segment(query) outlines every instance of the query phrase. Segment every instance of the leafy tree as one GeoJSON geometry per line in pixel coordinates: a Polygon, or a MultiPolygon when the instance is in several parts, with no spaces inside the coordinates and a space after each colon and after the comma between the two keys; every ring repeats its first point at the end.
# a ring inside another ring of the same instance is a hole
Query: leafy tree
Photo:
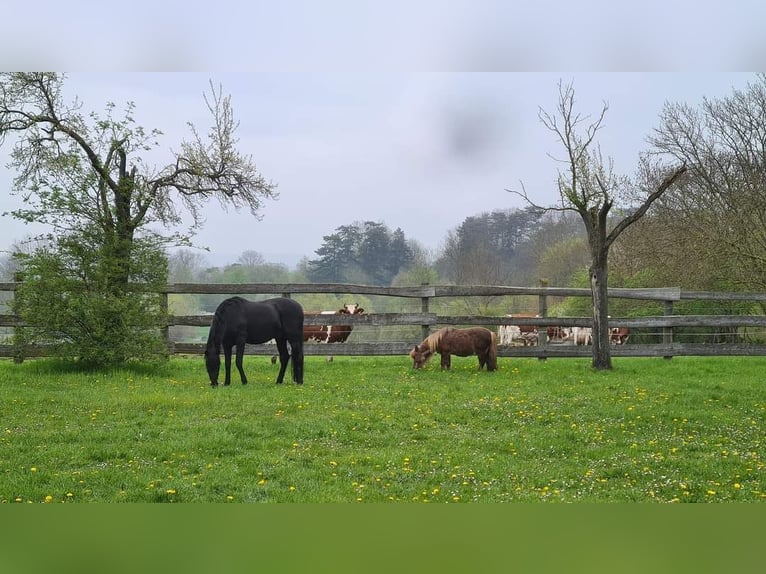
{"type": "Polygon", "coordinates": [[[526,247],[541,223],[541,211],[530,207],[523,210],[497,210],[467,217],[456,230],[449,232],[443,245],[441,255],[437,262],[438,268],[443,275],[458,284],[523,284],[529,281],[529,273],[534,263],[529,259],[530,250],[526,247]]]}
{"type": "Polygon", "coordinates": [[[575,236],[570,238],[564,239],[548,247],[541,256],[537,266],[537,273],[539,277],[547,280],[550,286],[567,286],[577,272],[588,267],[588,249],[585,238],[575,236]]]}
{"type": "Polygon", "coordinates": [[[398,228],[392,233],[390,242],[389,251],[386,263],[388,275],[392,278],[402,270],[406,268],[414,262],[414,252],[402,229],[398,228]]]}
{"type": "MultiPolygon", "coordinates": [[[[11,167],[15,169],[14,193],[21,196],[25,205],[10,214],[19,220],[48,224],[53,230],[49,249],[40,255],[40,260],[24,259],[28,280],[38,263],[71,270],[72,277],[99,277],[94,282],[106,297],[116,300],[131,297],[139,288],[132,283],[146,275],[152,278],[167,264],[159,262],[163,246],[187,243],[202,221],[201,209],[209,199],[216,199],[222,206],[247,207],[256,218],[264,200],[276,197],[275,186],[260,176],[251,158],[237,151],[236,128],[230,98],[214,88],[203,98],[212,116],[212,126],[205,137],[190,123],[191,139],[183,142],[164,165],[151,165],[143,156],[159,145],[160,130],[146,130],[134,122],[132,102],[127,104],[122,117],[116,117],[116,105],[108,103],[105,114],[82,114],[80,101],[64,102],[64,76],[50,73],[5,73],[0,76],[0,146],[12,136],[17,136],[11,154],[11,167]],[[178,229],[185,213],[192,217],[188,231],[162,234],[151,229],[178,229]],[[79,256],[77,244],[99,256],[98,265],[79,256]],[[59,250],[59,262],[54,265],[52,250],[59,250]],[[87,263],[90,267],[78,270],[73,265],[87,263]]],[[[52,290],[56,285],[37,281],[27,283],[21,296],[33,301],[44,293],[32,293],[30,289],[52,290]]],[[[115,324],[114,339],[124,336],[117,319],[104,307],[103,329],[115,324]]],[[[82,308],[79,315],[91,313],[94,309],[82,308]]],[[[25,313],[31,308],[22,304],[20,308],[25,313]]],[[[53,303],[43,296],[39,301],[53,303]]]]}
{"type": "Polygon", "coordinates": [[[350,263],[347,254],[349,251],[349,247],[344,241],[341,233],[335,233],[323,237],[323,243],[315,252],[320,258],[309,261],[307,267],[308,276],[313,281],[323,283],[337,283],[343,281],[345,272],[350,263]]]}
{"type": "Polygon", "coordinates": [[[357,248],[357,260],[361,269],[369,276],[372,283],[378,285],[389,284],[392,277],[389,270],[389,264],[391,253],[391,241],[389,229],[381,222],[364,222],[362,238],[357,248]]]}
{"type": "Polygon", "coordinates": [[[306,273],[310,280],[317,282],[349,282],[388,285],[402,268],[406,268],[412,260],[412,253],[404,233],[399,229],[392,233],[386,225],[380,222],[367,221],[363,223],[359,222],[337,228],[333,234],[324,236],[322,245],[314,252],[320,257],[309,261],[305,264],[306,273]]]}
{"type": "Polygon", "coordinates": [[[625,200],[631,182],[614,174],[611,160],[605,161],[595,140],[609,106],[605,103],[596,121],[586,125],[584,134],[580,131],[587,118],[574,111],[574,88],[560,83],[557,112],[553,114],[540,110],[539,116],[543,124],[558,137],[567,157],[563,161],[567,168],[559,172],[558,186],[562,207],[544,208],[536,205],[528,196],[523,186],[521,191],[507,190],[518,194],[534,207],[546,210],[560,210],[577,212],[584,223],[590,254],[589,279],[592,297],[593,333],[593,367],[599,369],[612,369],[608,321],[608,257],[610,248],[616,239],[630,226],[642,218],[647,211],[687,170],[686,165],[662,168],[662,178],[654,181],[651,188],[645,188],[636,194],[637,205],[620,219],[610,219],[610,213],[622,190],[625,200]]]}

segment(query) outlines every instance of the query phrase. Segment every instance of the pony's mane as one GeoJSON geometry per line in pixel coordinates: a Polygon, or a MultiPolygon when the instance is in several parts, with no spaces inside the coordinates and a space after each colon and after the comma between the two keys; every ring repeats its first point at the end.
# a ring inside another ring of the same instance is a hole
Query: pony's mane
{"type": "Polygon", "coordinates": [[[426,345],[431,353],[437,352],[438,346],[443,337],[450,329],[449,327],[445,327],[429,335],[421,344],[421,346],[426,345]]]}

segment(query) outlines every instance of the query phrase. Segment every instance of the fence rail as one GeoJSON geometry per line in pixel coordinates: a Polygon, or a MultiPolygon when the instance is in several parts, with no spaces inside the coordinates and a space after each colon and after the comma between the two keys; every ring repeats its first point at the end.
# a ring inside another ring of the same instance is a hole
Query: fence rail
{"type": "MultiPolygon", "coordinates": [[[[306,314],[306,325],[345,325],[378,327],[403,326],[418,326],[423,337],[434,327],[449,325],[529,325],[541,328],[541,336],[546,326],[587,327],[593,325],[590,317],[548,317],[548,297],[591,297],[590,290],[552,287],[474,286],[426,285],[414,287],[383,287],[347,284],[209,284],[169,283],[163,293],[165,306],[169,295],[279,295],[289,297],[302,294],[365,295],[421,299],[421,313],[372,313],[360,315],[324,315],[306,314]],[[439,315],[429,311],[432,299],[441,298],[497,297],[504,296],[538,296],[538,317],[467,315],[439,315]]],[[[660,316],[609,318],[610,327],[624,326],[633,329],[659,329],[663,334],[662,344],[629,344],[612,348],[612,356],[665,357],[693,355],[766,355],[766,345],[741,343],[698,344],[673,342],[673,329],[678,328],[698,327],[715,328],[766,328],[766,315],[673,315],[673,303],[685,300],[766,302],[766,293],[731,293],[684,291],[676,287],[652,289],[608,289],[609,298],[664,302],[665,314],[660,316]]],[[[407,353],[419,339],[406,341],[304,345],[306,355],[398,355],[407,353]]],[[[501,347],[498,355],[508,357],[588,357],[592,354],[591,348],[551,343],[542,335],[537,346],[501,347]]],[[[164,334],[173,326],[208,327],[212,320],[212,315],[170,315],[164,334]]],[[[20,349],[10,345],[0,345],[0,357],[34,357],[46,355],[45,347],[31,346],[20,349]]],[[[204,344],[174,342],[168,339],[169,350],[176,354],[202,354],[204,344]]],[[[23,328],[27,326],[17,316],[0,313],[0,327],[23,328]]],[[[274,346],[266,345],[247,345],[246,354],[274,355],[274,346]]],[[[0,291],[14,292],[18,283],[0,283],[0,291]]]]}

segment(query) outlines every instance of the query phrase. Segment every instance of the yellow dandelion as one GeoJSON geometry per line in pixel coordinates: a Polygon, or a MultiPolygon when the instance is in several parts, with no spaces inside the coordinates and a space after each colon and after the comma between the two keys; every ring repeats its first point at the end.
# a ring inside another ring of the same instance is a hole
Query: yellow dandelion
{"type": "Polygon", "coordinates": [[[734,483],[733,486],[733,488],[737,490],[741,489],[741,484],[739,483],[734,483]]]}
{"type": "Polygon", "coordinates": [[[265,478],[261,478],[263,479],[259,480],[257,484],[261,486],[266,484],[267,480],[265,478]]]}
{"type": "Polygon", "coordinates": [[[174,495],[178,492],[174,489],[167,489],[166,492],[166,494],[170,495],[174,495]]]}
{"type": "Polygon", "coordinates": [[[34,473],[38,471],[37,467],[31,467],[30,470],[30,472],[34,473]]]}
{"type": "Polygon", "coordinates": [[[49,503],[53,501],[53,497],[51,495],[47,495],[45,498],[45,503],[49,503]]]}
{"type": "Polygon", "coordinates": [[[234,499],[235,498],[231,495],[227,495],[227,500],[229,501],[233,501],[234,499]]]}
{"type": "Polygon", "coordinates": [[[291,492],[296,490],[296,487],[293,485],[289,486],[289,488],[291,492]]]}

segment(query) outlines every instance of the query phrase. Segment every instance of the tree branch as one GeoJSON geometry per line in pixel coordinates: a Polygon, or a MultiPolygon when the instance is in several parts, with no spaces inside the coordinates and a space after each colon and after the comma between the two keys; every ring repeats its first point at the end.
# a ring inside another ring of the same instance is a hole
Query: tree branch
{"type": "Polygon", "coordinates": [[[607,237],[607,247],[628,227],[640,219],[646,213],[653,203],[663,195],[667,189],[671,187],[687,170],[686,164],[684,163],[667,176],[661,183],[632,214],[622,219],[612,230],[607,237]]]}

